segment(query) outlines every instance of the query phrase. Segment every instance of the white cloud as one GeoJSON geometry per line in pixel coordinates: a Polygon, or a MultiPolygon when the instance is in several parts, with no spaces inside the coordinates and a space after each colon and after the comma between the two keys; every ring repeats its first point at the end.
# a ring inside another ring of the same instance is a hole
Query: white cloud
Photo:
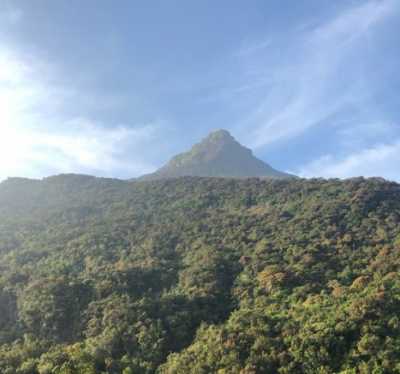
{"type": "Polygon", "coordinates": [[[397,5],[395,0],[372,0],[361,3],[362,5],[352,8],[348,11],[342,14],[331,22],[316,29],[313,36],[318,42],[324,42],[328,43],[334,40],[337,42],[349,42],[361,37],[373,27],[373,26],[392,14],[397,5]]]}
{"type": "MultiPolygon", "coordinates": [[[[132,126],[98,123],[83,115],[77,118],[61,115],[62,102],[66,95],[71,95],[71,92],[38,79],[41,75],[39,70],[47,65],[39,61],[35,65],[29,60],[29,64],[9,48],[2,46],[0,50],[0,180],[10,176],[40,177],[50,173],[73,172],[83,172],[109,176],[121,175],[131,177],[151,171],[154,167],[146,163],[141,155],[144,149],[154,137],[159,124],[157,123],[132,126]]],[[[79,101],[80,93],[74,93],[75,100],[79,101]]]]}
{"type": "Polygon", "coordinates": [[[280,45],[274,47],[286,51],[279,60],[270,63],[268,54],[257,56],[255,52],[250,59],[244,59],[244,63],[249,65],[248,69],[252,71],[251,80],[262,79],[266,76],[270,77],[270,83],[259,106],[243,121],[238,125],[242,128],[241,138],[251,147],[262,147],[278,140],[296,136],[308,129],[322,123],[345,108],[366,106],[371,109],[368,101],[373,89],[360,71],[360,67],[351,65],[352,55],[357,54],[357,58],[361,59],[366,35],[377,32],[378,26],[399,10],[399,2],[394,0],[370,0],[349,8],[328,22],[312,30],[306,29],[293,37],[294,41],[288,41],[287,47],[280,45]],[[254,76],[254,70],[258,70],[258,76],[254,76]]]}
{"type": "Polygon", "coordinates": [[[0,49],[0,82],[4,85],[15,85],[20,83],[25,78],[29,71],[28,66],[21,61],[19,61],[9,50],[0,49]]]}
{"type": "Polygon", "coordinates": [[[352,153],[342,158],[331,155],[326,155],[315,161],[302,167],[297,174],[303,177],[323,177],[330,178],[332,177],[345,178],[357,176],[367,176],[365,177],[381,176],[387,179],[392,180],[400,181],[399,164],[400,166],[400,139],[388,144],[378,144],[374,146],[360,151],[356,153],[352,153]]]}
{"type": "Polygon", "coordinates": [[[52,172],[56,173],[69,172],[83,172],[109,176],[121,174],[128,176],[134,176],[148,172],[154,168],[141,160],[133,161],[125,157],[128,151],[133,152],[142,150],[141,143],[150,140],[156,127],[151,125],[136,129],[132,129],[122,126],[110,129],[102,128],[85,119],[76,119],[61,124],[55,132],[48,129],[39,129],[1,128],[2,136],[0,142],[0,179],[10,176],[24,176],[35,177],[42,176],[43,172],[52,172]]]}

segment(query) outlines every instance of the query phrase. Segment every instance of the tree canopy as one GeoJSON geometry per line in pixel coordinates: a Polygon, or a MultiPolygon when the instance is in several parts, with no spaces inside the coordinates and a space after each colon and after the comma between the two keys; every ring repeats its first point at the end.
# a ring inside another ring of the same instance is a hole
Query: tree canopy
{"type": "Polygon", "coordinates": [[[341,373],[400,373],[400,185],[379,179],[320,180],[283,180],[200,178],[190,177],[156,181],[123,181],[76,175],[62,175],[41,180],[10,179],[0,184],[0,372],[6,374],[131,373],[219,373],[341,373]]]}

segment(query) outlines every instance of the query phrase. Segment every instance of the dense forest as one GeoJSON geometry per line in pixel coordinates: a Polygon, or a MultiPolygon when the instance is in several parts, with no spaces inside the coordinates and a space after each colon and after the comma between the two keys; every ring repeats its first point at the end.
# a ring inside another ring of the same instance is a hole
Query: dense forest
{"type": "Polygon", "coordinates": [[[143,373],[249,374],[262,373],[400,373],[400,185],[379,179],[321,180],[283,180],[200,178],[192,177],[155,181],[124,181],[76,175],[62,175],[41,180],[9,179],[0,184],[0,374],[143,373]]]}

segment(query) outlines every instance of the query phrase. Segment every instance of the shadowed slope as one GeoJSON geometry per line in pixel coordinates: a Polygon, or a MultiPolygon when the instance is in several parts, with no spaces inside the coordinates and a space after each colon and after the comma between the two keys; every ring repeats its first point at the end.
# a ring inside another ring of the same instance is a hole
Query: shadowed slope
{"type": "Polygon", "coordinates": [[[199,143],[195,144],[190,151],[178,155],[174,157],[164,166],[155,172],[141,177],[144,180],[149,180],[187,176],[222,177],[232,177],[236,178],[255,177],[286,178],[294,177],[293,176],[274,169],[269,165],[258,159],[254,156],[251,150],[243,146],[232,137],[228,131],[224,130],[218,130],[210,134],[199,143]]]}

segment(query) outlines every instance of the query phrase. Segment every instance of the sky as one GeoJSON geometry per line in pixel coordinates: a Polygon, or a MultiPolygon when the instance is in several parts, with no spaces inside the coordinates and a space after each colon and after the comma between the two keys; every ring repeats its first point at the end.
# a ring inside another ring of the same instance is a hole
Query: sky
{"type": "Polygon", "coordinates": [[[306,177],[346,178],[356,176],[379,176],[400,182],[400,0],[218,0],[187,1],[85,0],[0,0],[0,180],[14,176],[38,178],[61,173],[81,173],[107,177],[130,178],[154,171],[176,154],[186,150],[213,130],[225,128],[240,142],[253,150],[255,155],[278,169],[306,177]]]}

